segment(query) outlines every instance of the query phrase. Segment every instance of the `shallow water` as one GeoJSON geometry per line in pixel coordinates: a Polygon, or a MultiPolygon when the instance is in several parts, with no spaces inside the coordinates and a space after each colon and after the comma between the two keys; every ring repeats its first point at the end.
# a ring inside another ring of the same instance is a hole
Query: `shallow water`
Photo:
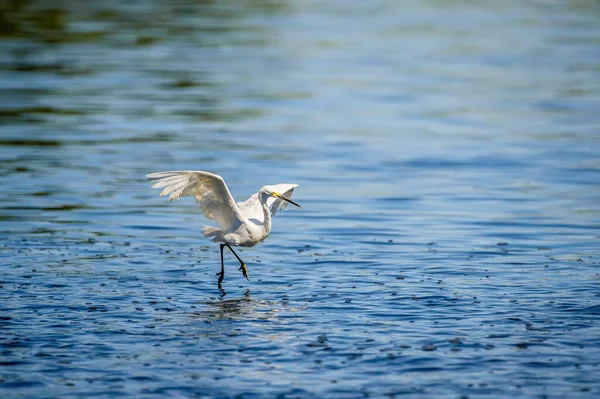
{"type": "Polygon", "coordinates": [[[15,10],[2,10],[0,181],[5,191],[0,200],[0,390],[3,398],[115,396],[136,397],[298,398],[415,397],[597,397],[600,393],[600,134],[600,9],[595,2],[429,2],[342,2],[290,1],[282,5],[261,1],[204,2],[66,3],[64,10],[49,2],[14,3],[15,10]],[[218,246],[200,238],[200,227],[206,222],[190,197],[169,203],[144,180],[145,173],[180,169],[202,169],[220,173],[240,201],[265,184],[292,182],[300,184],[293,198],[304,207],[277,215],[271,236],[257,247],[238,251],[249,267],[250,281],[243,279],[233,255],[226,258],[225,297],[217,290],[218,246]]]}

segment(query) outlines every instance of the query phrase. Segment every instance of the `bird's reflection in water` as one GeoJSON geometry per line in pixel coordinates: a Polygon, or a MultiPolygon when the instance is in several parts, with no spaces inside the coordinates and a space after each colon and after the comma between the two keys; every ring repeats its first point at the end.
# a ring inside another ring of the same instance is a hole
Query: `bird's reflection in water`
{"type": "Polygon", "coordinates": [[[247,319],[264,320],[272,318],[283,312],[304,310],[304,307],[299,308],[289,307],[287,301],[273,301],[252,299],[250,289],[247,289],[242,296],[236,299],[225,299],[223,294],[218,300],[204,301],[205,309],[194,313],[195,315],[203,318],[207,321],[212,321],[238,319],[242,318],[247,319]]]}
{"type": "Polygon", "coordinates": [[[263,301],[257,301],[252,299],[250,289],[247,289],[241,297],[234,299],[224,299],[226,294],[224,290],[221,289],[221,295],[219,300],[205,302],[206,310],[196,313],[208,320],[219,320],[235,318],[240,316],[243,317],[256,317],[256,307],[262,307],[267,304],[263,301]]]}
{"type": "Polygon", "coordinates": [[[225,316],[230,315],[228,316],[239,314],[247,314],[252,312],[253,302],[250,295],[251,293],[250,289],[247,289],[244,293],[242,297],[235,299],[225,299],[226,292],[221,288],[221,293],[220,300],[213,302],[208,303],[213,306],[213,309],[219,313],[223,314],[225,316]]]}

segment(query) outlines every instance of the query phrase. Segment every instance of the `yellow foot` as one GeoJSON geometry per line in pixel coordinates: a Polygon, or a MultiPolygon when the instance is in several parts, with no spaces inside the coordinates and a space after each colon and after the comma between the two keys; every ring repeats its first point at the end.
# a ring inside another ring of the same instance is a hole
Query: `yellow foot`
{"type": "Polygon", "coordinates": [[[241,270],[244,277],[249,281],[247,270],[246,264],[244,263],[242,263],[239,269],[240,270],[241,270]]]}

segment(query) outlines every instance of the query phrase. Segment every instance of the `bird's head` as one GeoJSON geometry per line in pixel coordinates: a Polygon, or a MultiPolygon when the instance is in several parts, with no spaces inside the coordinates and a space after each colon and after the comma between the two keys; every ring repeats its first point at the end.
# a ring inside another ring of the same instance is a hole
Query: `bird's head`
{"type": "Polygon", "coordinates": [[[298,207],[301,207],[297,203],[279,193],[275,191],[273,186],[266,186],[262,187],[259,193],[262,201],[266,201],[269,197],[275,197],[292,204],[298,207]]]}

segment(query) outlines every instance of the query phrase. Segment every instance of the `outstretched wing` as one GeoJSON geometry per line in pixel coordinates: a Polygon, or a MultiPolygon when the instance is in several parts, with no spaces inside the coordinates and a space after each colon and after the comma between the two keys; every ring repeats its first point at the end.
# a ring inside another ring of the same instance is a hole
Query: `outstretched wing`
{"type": "Polygon", "coordinates": [[[171,171],[167,172],[152,173],[145,176],[154,183],[153,188],[165,187],[160,194],[161,196],[168,195],[170,200],[193,195],[200,206],[205,217],[215,220],[219,228],[224,231],[235,231],[244,221],[244,217],[238,207],[222,177],[218,175],[203,171],[171,171]]]}

